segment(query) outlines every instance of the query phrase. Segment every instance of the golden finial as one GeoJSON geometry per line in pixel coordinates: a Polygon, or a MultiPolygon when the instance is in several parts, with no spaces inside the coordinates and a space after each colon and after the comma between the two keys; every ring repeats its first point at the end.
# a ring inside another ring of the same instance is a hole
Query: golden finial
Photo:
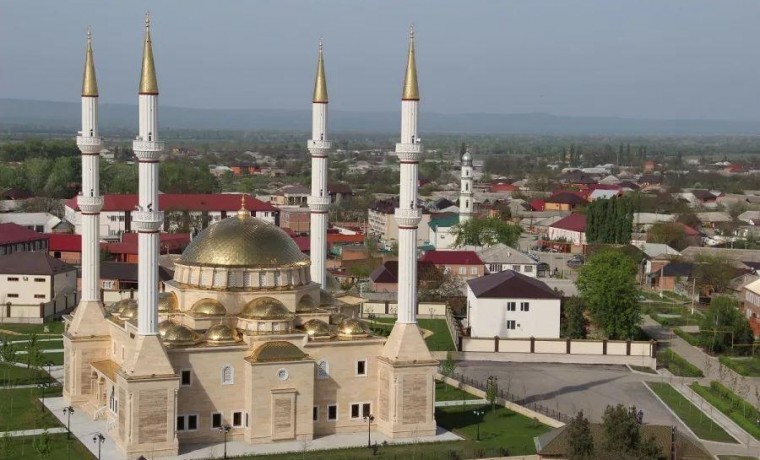
{"type": "Polygon", "coordinates": [[[92,32],[91,27],[88,27],[87,34],[87,43],[85,64],[83,77],[82,92],[82,97],[98,97],[98,91],[95,71],[92,44],[92,32]]]}
{"type": "Polygon", "coordinates": [[[402,100],[420,100],[419,94],[414,45],[414,27],[412,24],[410,31],[410,39],[407,64],[403,87],[402,100]]]}
{"type": "Polygon", "coordinates": [[[324,68],[323,47],[323,42],[320,38],[319,47],[319,53],[317,71],[313,95],[313,103],[328,103],[328,95],[324,68]]]}
{"type": "Polygon", "coordinates": [[[145,37],[143,57],[141,78],[139,88],[139,94],[149,94],[158,95],[158,88],[152,49],[152,43],[150,33],[150,12],[146,10],[145,19],[145,23],[146,33],[145,37]]]}
{"type": "Polygon", "coordinates": [[[245,194],[241,194],[241,207],[239,211],[238,212],[238,218],[243,219],[247,217],[250,217],[250,212],[246,209],[245,194]]]}

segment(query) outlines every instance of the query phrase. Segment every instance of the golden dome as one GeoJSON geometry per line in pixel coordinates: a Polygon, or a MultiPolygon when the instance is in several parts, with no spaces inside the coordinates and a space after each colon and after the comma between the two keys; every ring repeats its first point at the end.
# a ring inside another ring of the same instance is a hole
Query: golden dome
{"type": "Polygon", "coordinates": [[[197,316],[221,316],[227,314],[225,307],[217,300],[209,298],[204,298],[195,302],[191,308],[192,315],[197,316]]]}
{"type": "Polygon", "coordinates": [[[249,319],[280,320],[290,319],[293,315],[282,302],[271,297],[261,297],[252,300],[245,306],[239,315],[240,318],[249,319]]]}
{"type": "Polygon", "coordinates": [[[299,299],[297,306],[297,311],[308,311],[313,309],[315,305],[313,300],[311,296],[307,295],[305,295],[299,299]]]}
{"type": "Polygon", "coordinates": [[[173,321],[169,320],[165,320],[161,322],[160,322],[158,326],[158,331],[160,336],[163,337],[165,336],[167,330],[176,324],[173,321]]]}
{"type": "Polygon", "coordinates": [[[183,325],[174,324],[174,325],[168,327],[162,338],[165,345],[170,346],[187,346],[196,344],[199,340],[199,334],[187,327],[183,325]]]}
{"type": "Polygon", "coordinates": [[[122,299],[112,304],[111,309],[112,314],[118,314],[122,312],[126,308],[132,306],[136,308],[137,306],[137,302],[135,299],[128,298],[122,299]]]}
{"type": "Polygon", "coordinates": [[[334,336],[333,330],[328,324],[323,321],[316,319],[311,319],[303,324],[302,326],[309,336],[311,338],[329,338],[334,336]]]}
{"type": "Polygon", "coordinates": [[[369,336],[370,332],[365,323],[357,319],[351,318],[347,318],[342,320],[338,326],[338,332],[341,337],[364,337],[369,336]]]}
{"type": "Polygon", "coordinates": [[[278,267],[299,264],[308,265],[308,259],[299,249],[291,237],[281,229],[275,225],[243,213],[238,216],[230,217],[210,226],[194,238],[177,263],[188,265],[242,267],[278,267]]]}
{"type": "Polygon", "coordinates": [[[119,318],[125,320],[133,319],[137,318],[138,314],[138,309],[137,302],[134,302],[134,305],[130,304],[121,309],[118,314],[119,318]]]}
{"type": "Polygon", "coordinates": [[[178,310],[178,300],[176,294],[173,292],[163,292],[158,294],[158,309],[159,313],[164,313],[173,312],[178,310]]]}
{"type": "Polygon", "coordinates": [[[330,324],[337,325],[341,323],[343,321],[348,318],[346,315],[340,313],[330,314],[330,324]]]}
{"type": "Polygon", "coordinates": [[[208,329],[205,334],[205,340],[210,343],[219,345],[228,344],[232,344],[240,340],[240,337],[237,330],[234,328],[224,324],[217,324],[208,329]]]}
{"type": "Polygon", "coordinates": [[[255,362],[268,362],[289,361],[300,360],[308,357],[301,349],[289,342],[285,341],[271,341],[265,343],[259,347],[251,354],[250,359],[255,362]]]}

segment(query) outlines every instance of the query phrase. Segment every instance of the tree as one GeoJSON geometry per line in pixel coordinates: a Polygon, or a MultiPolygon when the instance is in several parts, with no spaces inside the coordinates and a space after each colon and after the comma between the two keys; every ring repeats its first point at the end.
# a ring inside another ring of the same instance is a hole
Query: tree
{"type": "Polygon", "coordinates": [[[498,387],[497,378],[493,376],[489,376],[487,383],[485,395],[487,401],[491,404],[492,408],[492,412],[496,413],[495,412],[495,408],[496,402],[498,395],[498,387]]]}
{"type": "Polygon", "coordinates": [[[647,233],[647,242],[665,244],[679,251],[685,249],[688,245],[683,227],[675,223],[669,222],[659,222],[652,225],[647,233]]]}
{"type": "Polygon", "coordinates": [[[731,282],[736,277],[736,271],[730,260],[723,257],[700,254],[695,257],[695,264],[692,276],[694,277],[696,287],[702,292],[708,295],[712,295],[712,293],[722,293],[729,287],[731,282]]]}
{"type": "Polygon", "coordinates": [[[588,321],[584,314],[585,310],[585,306],[581,298],[574,296],[562,300],[562,337],[573,339],[585,339],[587,335],[587,331],[588,321]]]}
{"type": "Polygon", "coordinates": [[[459,223],[454,226],[453,230],[456,236],[454,247],[461,247],[470,245],[475,246],[491,246],[497,244],[504,244],[508,246],[515,246],[522,232],[522,227],[505,222],[495,217],[486,217],[484,218],[476,218],[470,219],[463,223],[459,223]]]}
{"type": "Polygon", "coordinates": [[[633,453],[638,449],[640,441],[640,426],[637,420],[637,414],[635,406],[629,407],[625,407],[622,403],[615,406],[607,405],[603,417],[603,446],[606,451],[612,453],[633,453]]]}
{"type": "Polygon", "coordinates": [[[589,243],[604,244],[628,244],[631,239],[633,220],[633,201],[626,197],[614,197],[609,199],[597,199],[586,206],[586,238],[589,243]]]}
{"type": "Polygon", "coordinates": [[[50,440],[50,436],[46,428],[40,435],[35,437],[33,443],[34,448],[39,454],[41,459],[46,459],[50,458],[51,450],[50,440]]]}
{"type": "Polygon", "coordinates": [[[583,411],[579,411],[567,427],[567,437],[569,445],[567,455],[568,460],[594,460],[594,443],[590,428],[589,420],[584,416],[583,411]]]}
{"type": "Polygon", "coordinates": [[[10,363],[14,362],[16,359],[17,351],[16,347],[7,337],[3,337],[2,343],[2,347],[0,347],[0,358],[3,362],[10,363]]]}
{"type": "MultiPolygon", "coordinates": [[[[457,366],[457,362],[453,358],[451,352],[447,352],[446,359],[440,362],[439,369],[440,373],[445,377],[450,377],[454,372],[457,366]]],[[[448,390],[449,385],[444,382],[446,391],[448,390]]]]}
{"type": "Polygon", "coordinates": [[[418,273],[419,284],[418,289],[418,296],[420,301],[441,301],[446,300],[452,297],[461,297],[465,287],[465,281],[459,276],[450,271],[447,272],[431,266],[430,270],[425,270],[418,273]]]}
{"type": "MultiPolygon", "coordinates": [[[[754,337],[747,318],[740,313],[738,302],[729,296],[714,296],[706,313],[700,325],[700,339],[703,346],[715,353],[721,353],[729,350],[732,346],[752,344],[754,337]]],[[[738,351],[743,352],[749,352],[749,347],[739,347],[738,351]]]]}
{"type": "Polygon", "coordinates": [[[611,339],[629,339],[634,337],[638,332],[641,321],[640,307],[637,300],[638,292],[636,286],[635,279],[637,268],[633,259],[621,252],[607,249],[603,249],[593,254],[583,266],[580,271],[576,284],[579,292],[588,309],[593,321],[603,332],[605,336],[611,339]]]}
{"type": "Polygon", "coordinates": [[[54,215],[60,218],[64,218],[64,207],[62,203],[59,199],[42,196],[37,196],[25,200],[20,204],[18,208],[20,212],[46,212],[54,215]]]}

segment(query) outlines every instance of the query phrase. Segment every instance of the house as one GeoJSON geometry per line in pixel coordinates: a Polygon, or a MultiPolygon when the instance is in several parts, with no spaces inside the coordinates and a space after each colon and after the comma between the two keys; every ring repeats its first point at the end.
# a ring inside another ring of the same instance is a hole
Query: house
{"type": "Polygon", "coordinates": [[[327,192],[329,195],[332,203],[340,203],[344,199],[349,198],[353,196],[353,191],[351,187],[345,183],[339,182],[337,183],[329,183],[327,187],[327,192]]]}
{"type": "MultiPolygon", "coordinates": [[[[395,209],[399,206],[398,197],[375,201],[368,210],[368,229],[369,233],[375,236],[388,247],[393,243],[398,241],[398,226],[394,218],[395,209]]],[[[429,224],[431,216],[428,210],[423,208],[417,234],[417,243],[422,244],[428,241],[429,235],[429,224]]]]}
{"type": "Polygon", "coordinates": [[[694,263],[688,262],[672,262],[667,263],[656,271],[648,274],[650,288],[662,291],[673,291],[680,280],[687,280],[691,275],[694,269],[694,263]]]}
{"type": "Polygon", "coordinates": [[[493,183],[488,186],[488,191],[492,193],[507,193],[517,191],[520,189],[516,186],[508,183],[501,182],[493,183]]]}
{"type": "Polygon", "coordinates": [[[559,338],[561,313],[560,306],[561,296],[540,280],[509,270],[472,279],[467,282],[467,323],[470,337],[530,338],[559,338]]]}
{"type": "Polygon", "coordinates": [[[588,204],[588,201],[579,194],[571,191],[560,191],[545,199],[543,210],[548,211],[554,210],[557,211],[571,211],[580,206],[588,204]]]}
{"type": "Polygon", "coordinates": [[[483,276],[485,273],[485,267],[482,261],[475,251],[463,250],[464,251],[446,250],[434,250],[424,254],[419,260],[423,262],[429,262],[433,264],[444,273],[450,273],[465,280],[483,276]]]}
{"type": "Polygon", "coordinates": [[[549,226],[549,230],[548,237],[551,242],[563,242],[568,243],[574,246],[582,246],[587,244],[585,231],[586,229],[586,217],[582,214],[572,214],[557,221],[549,226]]]}
{"type": "Polygon", "coordinates": [[[49,236],[30,230],[23,226],[13,223],[0,223],[0,256],[19,252],[48,251],[49,236]]]}
{"type": "Polygon", "coordinates": [[[0,212],[16,211],[26,200],[34,196],[31,191],[25,189],[15,188],[8,188],[0,191],[0,212]]]}
{"type": "Polygon", "coordinates": [[[703,228],[716,228],[719,224],[729,223],[733,222],[733,219],[729,213],[725,212],[700,212],[695,214],[702,224],[703,228]]]}
{"type": "Polygon", "coordinates": [[[532,277],[537,277],[537,262],[522,252],[509,246],[502,244],[497,244],[492,246],[480,249],[476,251],[478,255],[483,262],[487,273],[496,273],[507,270],[511,270],[532,277]]]}
{"type": "Polygon", "coordinates": [[[441,250],[454,248],[454,244],[456,239],[456,234],[454,230],[459,221],[459,215],[454,213],[440,213],[431,215],[429,225],[429,242],[437,250],[441,250]]]}
{"type": "Polygon", "coordinates": [[[280,217],[279,226],[284,229],[288,229],[297,234],[302,233],[308,233],[310,230],[310,212],[309,208],[303,207],[282,207],[280,210],[280,217]]]}
{"type": "MultiPolygon", "coordinates": [[[[375,269],[370,275],[370,291],[375,292],[395,293],[398,289],[398,261],[394,260],[392,261],[386,261],[375,269]]],[[[418,286],[427,282],[440,279],[441,275],[441,271],[431,262],[417,261],[417,268],[418,286]]]]}
{"type": "MultiPolygon", "coordinates": [[[[124,233],[120,242],[106,243],[101,246],[101,251],[111,255],[117,262],[137,263],[138,259],[138,233],[124,233]]],[[[180,254],[190,242],[190,234],[186,233],[160,233],[160,239],[159,254],[180,254]]]]}
{"type": "Polygon", "coordinates": [[[0,213],[0,223],[15,223],[38,233],[52,233],[60,231],[62,220],[53,214],[46,212],[13,212],[9,213],[0,213]]]}
{"type": "Polygon", "coordinates": [[[77,288],[77,268],[51,256],[42,250],[34,252],[16,252],[0,257],[0,318],[12,322],[35,322],[53,314],[59,313],[70,307],[74,307],[77,288]],[[55,300],[71,298],[71,302],[65,301],[62,306],[55,300]]]}
{"type": "MultiPolygon", "coordinates": [[[[102,262],[100,268],[100,286],[103,291],[137,291],[138,287],[138,263],[109,262],[102,262]]],[[[162,287],[163,283],[173,278],[173,271],[159,264],[158,268],[159,286],[162,287]]]]}
{"type": "Polygon", "coordinates": [[[742,296],[742,309],[747,318],[756,339],[760,337],[760,280],[757,280],[745,286],[744,285],[742,296]]]}
{"type": "Polygon", "coordinates": [[[591,175],[580,170],[574,170],[565,172],[559,177],[559,181],[564,184],[571,185],[583,185],[592,184],[597,182],[595,178],[591,175]]]}
{"type": "Polygon", "coordinates": [[[287,185],[280,188],[271,196],[271,203],[276,206],[307,206],[307,199],[311,193],[310,189],[300,184],[294,185],[287,185]]]}
{"type": "Polygon", "coordinates": [[[760,226],[760,211],[746,211],[738,216],[738,220],[739,220],[753,226],[760,226]]]}
{"type": "MultiPolygon", "coordinates": [[[[665,226],[674,233],[682,230],[684,238],[684,245],[689,247],[694,246],[700,246],[702,243],[702,235],[695,229],[680,222],[665,222],[661,224],[665,226]]],[[[645,239],[650,239],[649,231],[651,231],[651,226],[649,226],[645,239]]]]}
{"type": "Polygon", "coordinates": [[[663,182],[663,176],[659,174],[644,174],[639,177],[637,182],[640,187],[655,186],[661,185],[663,182]]]}
{"type": "Polygon", "coordinates": [[[54,233],[46,235],[49,237],[49,242],[48,253],[55,258],[71,264],[80,264],[81,260],[82,247],[81,244],[81,235],[75,234],[56,234],[54,233]]]}

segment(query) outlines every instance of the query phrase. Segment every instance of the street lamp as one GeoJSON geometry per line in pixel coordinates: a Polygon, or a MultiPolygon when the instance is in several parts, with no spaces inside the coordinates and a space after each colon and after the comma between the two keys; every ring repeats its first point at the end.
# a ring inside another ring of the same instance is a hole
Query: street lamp
{"type": "Polygon", "coordinates": [[[482,418],[485,413],[485,411],[481,410],[475,410],[473,412],[477,419],[476,423],[477,425],[477,436],[476,440],[480,442],[480,429],[479,429],[482,418]]]}
{"type": "Polygon", "coordinates": [[[368,423],[368,448],[371,448],[371,424],[374,420],[374,416],[371,414],[369,415],[364,417],[364,421],[368,423]]]}
{"type": "Polygon", "coordinates": [[[230,425],[225,424],[219,428],[219,431],[223,433],[224,435],[224,450],[223,459],[227,459],[227,436],[229,432],[231,429],[230,425]]]}
{"type": "Polygon", "coordinates": [[[98,444],[98,460],[102,459],[101,458],[101,445],[105,442],[105,438],[102,434],[98,432],[93,437],[93,442],[98,444]]]}
{"type": "Polygon", "coordinates": [[[73,407],[69,405],[69,406],[63,408],[63,413],[68,416],[67,417],[67,439],[70,439],[70,433],[71,435],[70,426],[70,421],[71,413],[72,415],[75,411],[73,407]]]}
{"type": "Polygon", "coordinates": [[[42,393],[41,406],[41,411],[44,412],[45,410],[45,388],[46,388],[48,384],[46,383],[41,383],[36,386],[41,389],[42,393]]]}

